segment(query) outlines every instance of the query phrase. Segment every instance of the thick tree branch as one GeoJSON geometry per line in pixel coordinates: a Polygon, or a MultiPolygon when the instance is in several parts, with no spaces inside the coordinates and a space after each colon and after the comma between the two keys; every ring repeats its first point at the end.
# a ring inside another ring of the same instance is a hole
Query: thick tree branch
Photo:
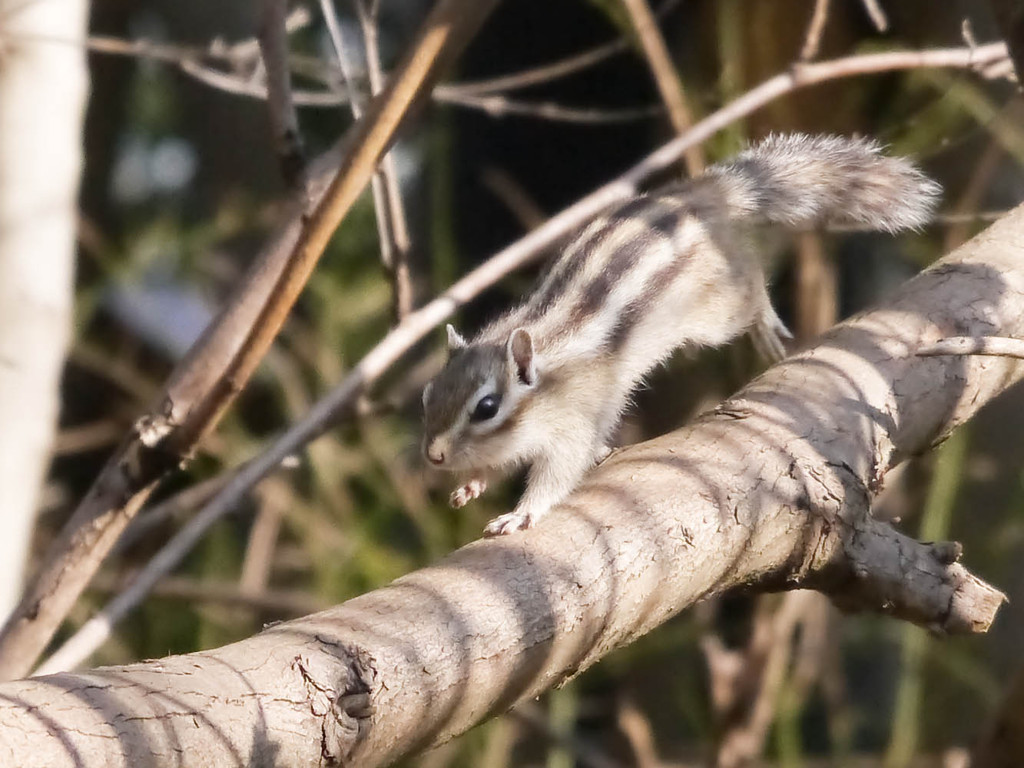
{"type": "Polygon", "coordinates": [[[508,537],[475,542],[438,563],[328,611],[273,627],[250,639],[211,651],[81,674],[63,674],[0,685],[0,763],[24,766],[174,765],[377,766],[459,734],[489,716],[571,677],[703,597],[737,586],[761,590],[818,587],[848,608],[879,610],[947,632],[984,631],[1004,597],[957,564],[958,546],[918,543],[870,517],[869,505],[893,465],[928,448],[1024,374],[1024,364],[1011,358],[918,357],[916,349],[954,331],[967,335],[1024,335],[1024,207],[1019,209],[903,287],[884,307],[837,326],[814,347],[783,362],[689,427],[617,453],[591,474],[580,489],[536,529],[508,537]]]}

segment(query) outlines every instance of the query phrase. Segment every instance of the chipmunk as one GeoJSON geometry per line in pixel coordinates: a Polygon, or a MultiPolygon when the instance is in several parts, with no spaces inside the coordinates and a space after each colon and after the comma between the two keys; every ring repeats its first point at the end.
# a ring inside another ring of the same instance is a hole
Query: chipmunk
{"type": "Polygon", "coordinates": [[[451,506],[460,507],[486,490],[487,471],[530,463],[526,490],[514,510],[489,522],[484,535],[500,535],[532,526],[573,490],[587,470],[610,452],[605,444],[639,381],[679,347],[720,346],[749,330],[762,354],[775,361],[786,353],[781,337],[791,337],[770,303],[763,268],[742,235],[742,224],[775,223],[797,228],[827,223],[853,223],[888,232],[919,228],[928,221],[941,189],[906,159],[885,156],[876,142],[863,139],[795,134],[772,136],[726,163],[709,167],[700,177],[637,197],[597,217],[581,230],[550,266],[534,293],[522,304],[488,325],[469,342],[448,324],[449,361],[422,393],[425,416],[424,455],[433,466],[470,474],[451,495],[451,506]]]}

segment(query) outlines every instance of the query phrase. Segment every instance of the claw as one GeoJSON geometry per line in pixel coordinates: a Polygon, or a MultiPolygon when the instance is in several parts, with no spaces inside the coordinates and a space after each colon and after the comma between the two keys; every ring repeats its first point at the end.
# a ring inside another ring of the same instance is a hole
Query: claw
{"type": "Polygon", "coordinates": [[[451,494],[449,500],[451,506],[457,509],[463,507],[470,501],[479,497],[486,490],[487,484],[485,480],[481,479],[472,479],[463,485],[455,489],[451,494]]]}
{"type": "Polygon", "coordinates": [[[484,535],[488,537],[507,535],[519,530],[524,530],[534,526],[538,518],[530,513],[523,511],[514,511],[500,516],[490,521],[484,530],[484,535]]]}

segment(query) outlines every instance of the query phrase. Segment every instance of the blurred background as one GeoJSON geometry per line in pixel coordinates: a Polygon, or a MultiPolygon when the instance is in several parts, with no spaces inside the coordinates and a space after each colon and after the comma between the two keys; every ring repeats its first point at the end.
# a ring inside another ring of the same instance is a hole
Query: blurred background
{"type": "MultiPolygon", "coordinates": [[[[967,567],[1011,597],[988,635],[941,640],[898,622],[870,616],[843,617],[819,595],[736,596],[704,603],[615,654],[566,686],[411,762],[423,766],[590,768],[720,765],[954,766],[988,728],[1017,671],[1024,637],[1024,401],[1018,389],[995,402],[933,454],[913,459],[892,477],[877,512],[920,538],[962,540],[967,567]]],[[[73,329],[61,380],[59,423],[28,554],[29,572],[122,438],[286,214],[289,192],[281,180],[265,105],[242,92],[253,47],[256,3],[245,0],[92,0],[88,30],[93,39],[78,222],[73,329]],[[225,89],[185,71],[196,55],[235,84],[225,89]]],[[[629,17],[620,0],[505,0],[460,59],[447,84],[481,83],[434,100],[402,135],[392,154],[408,228],[412,300],[420,305],[478,263],[666,142],[674,134],[629,17]],[[595,50],[605,52],[580,70],[516,89],[485,81],[595,50]]],[[[215,526],[175,574],[164,578],[89,662],[108,664],[212,647],[248,636],[269,622],[302,615],[377,587],[477,537],[486,521],[509,507],[521,487],[515,479],[459,512],[446,507],[449,479],[426,472],[418,456],[419,392],[444,359],[440,330],[383,379],[358,414],[254,490],[244,506],[215,526]]],[[[834,132],[875,136],[894,153],[912,155],[945,189],[941,220],[919,233],[896,238],[840,231],[771,239],[774,295],[782,316],[802,340],[875,301],[1022,198],[1024,135],[1015,83],[958,70],[921,70],[837,80],[779,99],[716,135],[701,148],[709,163],[772,131],[834,132]]],[[[260,371],[187,470],[166,481],[154,501],[175,500],[141,515],[69,618],[57,644],[115,595],[214,490],[224,472],[253,456],[344,376],[394,323],[391,283],[383,266],[372,197],[367,192],[345,221],[260,371]]],[[[801,55],[815,4],[809,0],[664,0],[652,3],[696,120],[789,66],[801,55]]],[[[815,57],[825,59],[893,48],[938,48],[999,39],[985,3],[833,0],[815,57]]],[[[678,358],[653,375],[621,428],[620,442],[634,442],[675,428],[738,388],[762,366],[746,339],[727,349],[678,358]]],[[[342,88],[333,45],[317,2],[291,5],[291,48],[307,65],[295,83],[301,93],[330,94],[342,88]]],[[[429,5],[425,0],[382,0],[377,27],[384,69],[402,53],[429,5]]],[[[299,111],[309,155],[325,152],[353,122],[348,104],[326,98],[299,111]]],[[[537,274],[535,268],[511,275],[460,313],[456,326],[470,332],[526,291],[537,274]]],[[[365,89],[364,40],[351,4],[335,6],[354,82],[365,89]]]]}

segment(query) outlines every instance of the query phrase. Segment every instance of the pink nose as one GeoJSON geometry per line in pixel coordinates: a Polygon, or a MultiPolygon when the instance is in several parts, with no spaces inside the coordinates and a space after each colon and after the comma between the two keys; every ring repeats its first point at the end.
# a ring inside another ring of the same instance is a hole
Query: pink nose
{"type": "Polygon", "coordinates": [[[425,453],[427,458],[432,464],[439,465],[443,464],[445,460],[445,454],[443,449],[435,443],[432,443],[427,446],[425,453]]]}

